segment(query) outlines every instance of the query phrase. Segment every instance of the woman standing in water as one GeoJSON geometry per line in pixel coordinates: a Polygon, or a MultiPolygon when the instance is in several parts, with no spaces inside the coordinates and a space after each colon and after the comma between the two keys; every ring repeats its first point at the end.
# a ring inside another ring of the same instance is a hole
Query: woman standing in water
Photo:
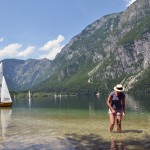
{"type": "Polygon", "coordinates": [[[125,116],[125,95],[123,91],[124,91],[124,89],[122,85],[120,84],[119,84],[114,87],[114,91],[109,94],[111,95],[109,95],[107,100],[107,104],[109,108],[109,112],[110,124],[110,131],[111,133],[113,129],[115,124],[115,119],[117,119],[117,131],[120,132],[121,132],[121,124],[122,116],[125,116]]]}

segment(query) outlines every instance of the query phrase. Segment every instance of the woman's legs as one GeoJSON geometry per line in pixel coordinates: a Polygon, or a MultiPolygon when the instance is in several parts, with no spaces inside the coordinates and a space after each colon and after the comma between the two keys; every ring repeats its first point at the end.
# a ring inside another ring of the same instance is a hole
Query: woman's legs
{"type": "Polygon", "coordinates": [[[113,129],[115,124],[115,115],[111,113],[109,114],[110,122],[110,131],[111,133],[113,129]]]}
{"type": "Polygon", "coordinates": [[[121,132],[121,125],[122,115],[117,115],[117,130],[120,134],[121,132]]]}

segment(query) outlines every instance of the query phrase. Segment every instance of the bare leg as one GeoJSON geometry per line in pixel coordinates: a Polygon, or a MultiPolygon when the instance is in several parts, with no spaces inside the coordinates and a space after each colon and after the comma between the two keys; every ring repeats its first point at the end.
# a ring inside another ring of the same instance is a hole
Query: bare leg
{"type": "Polygon", "coordinates": [[[117,115],[117,130],[120,134],[121,132],[121,124],[122,116],[121,115],[117,115]]]}
{"type": "Polygon", "coordinates": [[[115,124],[115,115],[111,113],[109,116],[110,118],[110,131],[111,133],[113,129],[115,124]]]}

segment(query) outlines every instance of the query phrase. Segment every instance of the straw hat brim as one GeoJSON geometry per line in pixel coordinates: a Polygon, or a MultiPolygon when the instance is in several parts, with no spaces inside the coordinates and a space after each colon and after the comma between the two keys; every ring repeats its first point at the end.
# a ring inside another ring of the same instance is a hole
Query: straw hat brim
{"type": "Polygon", "coordinates": [[[121,89],[123,90],[120,90],[115,87],[114,86],[114,90],[118,92],[123,92],[124,90],[124,88],[121,89]]]}

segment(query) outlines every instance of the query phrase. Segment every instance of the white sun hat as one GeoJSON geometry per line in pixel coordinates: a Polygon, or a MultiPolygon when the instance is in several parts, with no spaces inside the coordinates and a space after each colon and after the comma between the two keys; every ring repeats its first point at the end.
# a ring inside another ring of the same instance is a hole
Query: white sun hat
{"type": "Polygon", "coordinates": [[[123,92],[124,91],[124,87],[120,84],[117,84],[114,88],[115,91],[119,92],[123,92]]]}

